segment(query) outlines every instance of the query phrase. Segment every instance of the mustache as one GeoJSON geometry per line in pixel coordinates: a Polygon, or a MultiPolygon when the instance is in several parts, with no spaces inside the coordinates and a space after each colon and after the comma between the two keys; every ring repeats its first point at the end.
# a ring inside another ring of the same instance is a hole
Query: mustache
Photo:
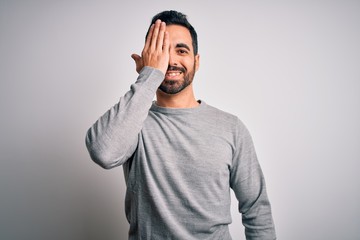
{"type": "Polygon", "coordinates": [[[179,71],[183,73],[185,73],[186,69],[185,71],[185,68],[173,66],[168,66],[167,72],[168,71],[179,71]]]}

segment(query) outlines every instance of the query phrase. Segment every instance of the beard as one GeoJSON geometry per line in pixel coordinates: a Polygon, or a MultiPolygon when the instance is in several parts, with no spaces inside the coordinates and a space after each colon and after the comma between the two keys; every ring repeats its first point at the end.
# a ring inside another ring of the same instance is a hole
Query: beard
{"type": "Polygon", "coordinates": [[[187,72],[184,68],[172,66],[169,66],[168,70],[178,71],[182,71],[181,72],[184,76],[182,80],[168,80],[165,78],[161,85],[159,87],[160,90],[165,93],[170,94],[176,94],[180,92],[191,84],[193,80],[195,73],[195,62],[192,71],[187,72]]]}

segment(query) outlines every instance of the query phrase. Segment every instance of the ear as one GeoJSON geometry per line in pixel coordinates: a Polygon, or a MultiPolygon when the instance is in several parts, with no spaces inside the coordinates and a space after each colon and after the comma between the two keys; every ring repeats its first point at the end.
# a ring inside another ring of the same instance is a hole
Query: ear
{"type": "Polygon", "coordinates": [[[199,68],[200,64],[200,56],[198,53],[195,57],[195,70],[196,72],[199,68]]]}

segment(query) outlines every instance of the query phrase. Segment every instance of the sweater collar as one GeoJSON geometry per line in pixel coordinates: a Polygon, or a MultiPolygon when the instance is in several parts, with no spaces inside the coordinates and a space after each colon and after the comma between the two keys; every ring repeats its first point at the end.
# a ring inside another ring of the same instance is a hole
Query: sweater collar
{"type": "Polygon", "coordinates": [[[166,114],[188,114],[195,113],[202,110],[202,109],[206,107],[206,103],[204,101],[200,100],[197,101],[200,103],[198,106],[190,108],[173,108],[161,107],[156,104],[156,101],[153,101],[152,105],[150,109],[151,111],[158,112],[166,114]]]}

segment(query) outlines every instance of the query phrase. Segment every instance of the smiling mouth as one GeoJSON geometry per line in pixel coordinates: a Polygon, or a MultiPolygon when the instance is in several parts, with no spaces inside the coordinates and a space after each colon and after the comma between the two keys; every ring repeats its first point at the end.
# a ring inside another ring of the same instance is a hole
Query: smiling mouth
{"type": "Polygon", "coordinates": [[[175,78],[181,75],[183,73],[179,71],[167,71],[166,73],[166,77],[169,78],[175,78]]]}

